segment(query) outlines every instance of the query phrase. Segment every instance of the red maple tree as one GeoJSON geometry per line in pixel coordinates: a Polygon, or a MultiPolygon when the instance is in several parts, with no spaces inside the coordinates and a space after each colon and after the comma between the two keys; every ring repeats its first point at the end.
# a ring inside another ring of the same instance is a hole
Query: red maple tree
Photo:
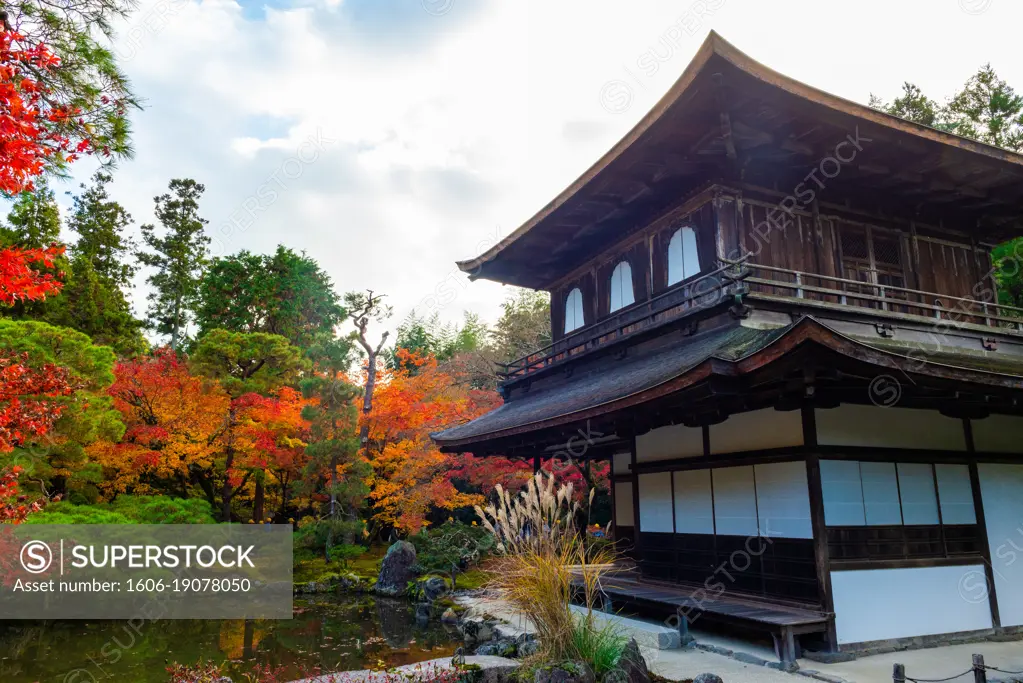
{"type": "Polygon", "coordinates": [[[126,427],[126,432],[119,443],[99,441],[89,447],[89,455],[104,467],[105,480],[102,486],[108,494],[130,491],[137,493],[155,492],[148,482],[153,479],[186,482],[195,480],[212,495],[214,463],[225,426],[230,399],[217,383],[191,373],[186,363],[168,348],[154,350],[152,355],[118,363],[114,368],[115,382],[108,390],[126,427]]]}
{"type": "Polygon", "coordinates": [[[0,474],[0,524],[20,524],[32,512],[39,510],[43,505],[43,501],[28,501],[27,496],[20,494],[18,478],[22,471],[21,467],[16,466],[0,474]]]}
{"type": "Polygon", "coordinates": [[[245,394],[234,401],[239,424],[237,447],[242,456],[239,462],[239,471],[232,473],[237,479],[242,469],[254,480],[253,503],[253,520],[258,521],[266,520],[265,501],[267,484],[273,484],[264,475],[269,474],[276,482],[278,516],[283,517],[288,504],[291,486],[300,476],[309,459],[305,449],[310,423],[302,417],[302,408],[311,402],[294,389],[283,387],[269,396],[252,393],[245,394]]]}
{"type": "Polygon", "coordinates": [[[61,274],[55,274],[38,271],[34,266],[53,268],[56,258],[64,253],[64,247],[55,245],[45,249],[33,249],[5,248],[0,251],[0,305],[9,306],[21,301],[32,300],[39,300],[58,293],[63,285],[59,278],[61,274]]]}
{"type": "MultiPolygon", "coordinates": [[[[44,44],[29,45],[24,37],[13,31],[0,31],[0,109],[5,113],[0,119],[0,191],[9,195],[34,189],[34,179],[48,170],[61,167],[73,161],[81,154],[97,152],[89,138],[73,140],[61,131],[69,129],[64,124],[82,115],[80,108],[63,105],[43,83],[42,77],[60,67],[60,59],[44,44]]],[[[97,150],[109,157],[109,149],[97,150]]]]}
{"type": "Polygon", "coordinates": [[[26,438],[43,436],[50,430],[63,411],[63,406],[51,399],[71,395],[74,389],[69,380],[68,369],[49,364],[34,368],[29,366],[27,354],[0,352],[0,452],[9,452],[24,442],[26,438]]]}

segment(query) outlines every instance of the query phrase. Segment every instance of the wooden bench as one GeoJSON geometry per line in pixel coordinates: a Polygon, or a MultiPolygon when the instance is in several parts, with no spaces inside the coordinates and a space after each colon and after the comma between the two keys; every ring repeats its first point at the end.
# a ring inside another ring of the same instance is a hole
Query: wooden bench
{"type": "Polygon", "coordinates": [[[609,597],[656,603],[673,607],[678,616],[680,633],[683,643],[690,642],[689,625],[696,617],[706,615],[715,621],[740,625],[768,632],[774,640],[775,651],[783,665],[794,663],[798,655],[796,637],[801,634],[827,632],[832,624],[834,616],[827,613],[784,603],[724,593],[710,596],[702,586],[658,582],[634,577],[626,573],[619,573],[601,580],[602,589],[609,597]]]}

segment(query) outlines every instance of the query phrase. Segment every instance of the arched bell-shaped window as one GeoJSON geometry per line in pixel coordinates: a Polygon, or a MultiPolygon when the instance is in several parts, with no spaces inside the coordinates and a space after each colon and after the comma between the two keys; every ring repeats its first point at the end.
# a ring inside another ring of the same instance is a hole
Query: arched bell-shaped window
{"type": "Polygon", "coordinates": [[[676,230],[669,241],[668,250],[668,286],[673,285],[699,273],[700,269],[695,230],[691,227],[686,226],[676,230]]]}
{"type": "Polygon", "coordinates": [[[568,294],[565,301],[565,332],[566,334],[584,326],[585,322],[584,317],[583,300],[580,288],[574,288],[568,294]]]}
{"type": "Polygon", "coordinates": [[[630,264],[626,261],[621,261],[614,269],[611,276],[610,285],[610,313],[632,304],[635,300],[634,296],[632,274],[630,264]]]}

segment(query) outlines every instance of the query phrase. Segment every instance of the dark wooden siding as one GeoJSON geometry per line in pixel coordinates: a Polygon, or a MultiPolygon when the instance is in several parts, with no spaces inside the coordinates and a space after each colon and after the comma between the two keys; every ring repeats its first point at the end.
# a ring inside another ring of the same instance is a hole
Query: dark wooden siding
{"type": "MultiPolygon", "coordinates": [[[[750,201],[744,203],[738,232],[740,248],[750,255],[751,264],[854,280],[863,279],[863,272],[888,273],[897,286],[935,293],[928,298],[916,295],[911,300],[933,305],[936,301],[949,311],[961,306],[976,312],[979,306],[957,302],[953,297],[994,301],[990,251],[952,235],[920,234],[909,224],[905,230],[801,212],[789,216],[768,202],[750,201]],[[843,238],[847,248],[862,238],[870,245],[869,255],[862,258],[843,252],[843,238]],[[881,249],[897,254],[898,265],[893,265],[891,256],[880,258],[881,249]]],[[[795,275],[764,270],[756,272],[756,276],[783,282],[795,282],[795,275]]],[[[789,288],[754,285],[753,290],[771,294],[791,296],[796,293],[789,288]]],[[[828,288],[841,287],[835,281],[805,276],[803,284],[828,288]]],[[[836,302],[838,297],[805,291],[805,298],[836,302]]],[[[862,293],[877,293],[871,288],[862,288],[862,293]]]]}

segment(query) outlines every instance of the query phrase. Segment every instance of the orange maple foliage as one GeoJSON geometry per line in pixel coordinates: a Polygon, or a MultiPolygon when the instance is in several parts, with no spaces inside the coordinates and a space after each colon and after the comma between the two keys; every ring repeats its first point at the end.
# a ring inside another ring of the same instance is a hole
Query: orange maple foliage
{"type": "Polygon", "coordinates": [[[309,460],[305,449],[310,423],[301,417],[302,409],[316,401],[303,398],[299,392],[289,387],[282,387],[269,397],[254,393],[244,394],[234,401],[238,426],[235,447],[241,456],[237,461],[237,466],[228,475],[234,486],[239,485],[245,473],[267,472],[276,480],[279,496],[278,510],[282,515],[289,499],[289,486],[300,477],[305,466],[309,460]]]}
{"type": "Polygon", "coordinates": [[[436,358],[399,349],[399,370],[386,372],[375,393],[372,410],[363,419],[369,428],[370,462],[373,467],[370,496],[377,508],[376,519],[406,532],[416,532],[428,523],[426,517],[433,508],[449,510],[482,503],[482,496],[458,492],[449,475],[453,465],[451,456],[441,453],[429,437],[430,433],[474,418],[501,404],[497,393],[474,390],[437,363],[436,358]]]}
{"type": "Polygon", "coordinates": [[[139,494],[157,492],[146,483],[147,478],[186,480],[193,474],[212,470],[230,403],[229,397],[217,383],[191,374],[185,364],[170,349],[158,349],[150,356],[119,363],[115,367],[115,382],[108,391],[115,400],[115,407],[122,413],[126,431],[120,443],[98,442],[89,447],[90,455],[104,467],[106,476],[103,486],[110,493],[132,491],[139,494]]]}

